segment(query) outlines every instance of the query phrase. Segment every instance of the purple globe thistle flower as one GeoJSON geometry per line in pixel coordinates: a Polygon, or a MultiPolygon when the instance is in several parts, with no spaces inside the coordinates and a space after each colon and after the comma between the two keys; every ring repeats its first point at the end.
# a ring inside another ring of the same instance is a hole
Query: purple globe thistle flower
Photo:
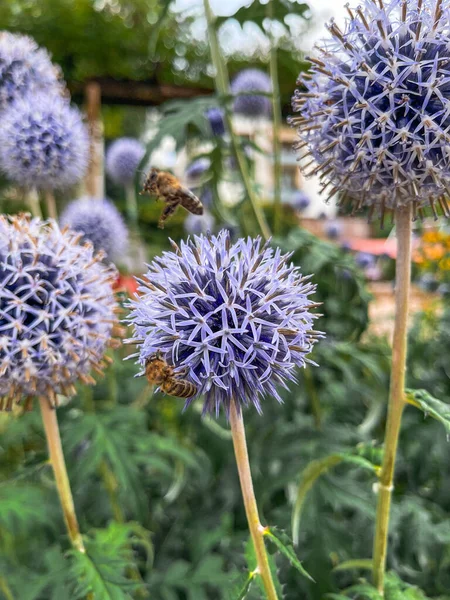
{"type": "Polygon", "coordinates": [[[88,197],[83,197],[71,202],[65,209],[60,218],[61,225],[66,225],[73,231],[83,234],[82,243],[89,241],[93,244],[95,253],[103,249],[106,258],[112,261],[120,259],[126,251],[128,246],[128,231],[122,216],[112,202],[106,199],[99,199],[88,197]]]}
{"type": "Polygon", "coordinates": [[[239,72],[234,79],[231,85],[231,90],[234,95],[243,94],[237,97],[234,102],[234,112],[250,118],[269,116],[271,112],[271,101],[269,97],[264,95],[253,94],[250,92],[256,92],[271,93],[272,89],[271,81],[268,75],[260,69],[245,69],[239,72]]]}
{"type": "Polygon", "coordinates": [[[150,265],[145,281],[140,281],[140,297],[131,303],[132,311],[129,321],[135,328],[134,340],[139,346],[139,362],[143,368],[148,360],[158,350],[175,372],[197,386],[197,393],[186,401],[186,407],[198,396],[204,396],[204,411],[218,415],[222,406],[228,414],[232,397],[242,407],[252,404],[261,412],[260,397],[273,396],[281,402],[276,386],[295,379],[295,366],[303,367],[312,362],[307,356],[322,333],[313,331],[315,316],[309,310],[315,306],[309,297],[315,290],[308,277],[302,277],[297,267],[289,263],[290,255],[282,255],[279,249],[273,250],[259,239],[240,239],[233,245],[230,241],[229,232],[223,230],[216,236],[199,236],[182,243],[180,248],[172,242],[175,251],[165,253],[150,265]]]}
{"type": "Polygon", "coordinates": [[[145,148],[139,141],[133,138],[122,137],[118,139],[111,144],[106,155],[105,170],[110,177],[115,183],[126,186],[130,185],[133,181],[139,165],[145,154],[145,148]]]}
{"type": "Polygon", "coordinates": [[[309,196],[302,190],[298,190],[293,194],[291,203],[293,207],[297,210],[302,211],[309,207],[311,203],[309,196]]]}
{"type": "Polygon", "coordinates": [[[9,33],[4,31],[0,33],[0,110],[4,109],[10,103],[27,95],[44,90],[48,93],[53,87],[55,92],[61,89],[59,78],[59,69],[53,65],[47,51],[39,47],[33,39],[27,36],[9,33]]]}
{"type": "Polygon", "coordinates": [[[337,240],[340,236],[342,232],[342,228],[340,224],[340,223],[333,221],[327,224],[325,228],[325,233],[327,237],[331,240],[337,240]]]}
{"type": "Polygon", "coordinates": [[[73,383],[80,380],[86,383],[95,383],[89,372],[104,368],[104,353],[111,340],[115,318],[115,302],[112,287],[115,271],[101,263],[101,256],[95,256],[92,245],[81,246],[75,233],[60,229],[54,221],[46,223],[23,215],[8,218],[0,215],[0,409],[9,409],[24,397],[46,396],[54,406],[58,403],[57,394],[71,395],[75,393],[73,383]]]}
{"type": "Polygon", "coordinates": [[[225,130],[224,115],[223,110],[217,107],[212,107],[206,111],[205,115],[209,122],[213,135],[220,137],[225,134],[225,130]]]}
{"type": "Polygon", "coordinates": [[[203,205],[207,208],[211,207],[213,204],[213,192],[211,188],[210,187],[206,187],[201,194],[200,198],[203,205]]]}
{"type": "Polygon", "coordinates": [[[205,157],[201,157],[193,161],[186,169],[186,176],[190,179],[195,179],[199,178],[202,174],[208,170],[210,166],[210,160],[205,157]]]}
{"type": "Polygon", "coordinates": [[[0,166],[8,178],[24,186],[42,189],[62,189],[76,184],[83,176],[87,167],[89,158],[89,143],[88,134],[79,111],[69,105],[67,101],[54,95],[34,95],[17,101],[2,113],[2,125],[0,129],[0,166]]]}
{"type": "Polygon", "coordinates": [[[364,269],[366,269],[374,265],[374,258],[371,254],[363,252],[360,252],[356,254],[355,258],[356,264],[360,267],[364,269]]]}
{"type": "Polygon", "coordinates": [[[204,212],[204,215],[197,215],[189,214],[186,218],[184,222],[184,228],[187,233],[192,235],[196,235],[205,234],[212,231],[215,221],[213,216],[208,212],[204,212]]]}
{"type": "Polygon", "coordinates": [[[317,56],[312,59],[312,76],[300,76],[301,91],[297,91],[293,101],[294,110],[302,114],[292,122],[297,126],[300,140],[297,146],[310,161],[304,168],[311,175],[319,173],[329,198],[339,191],[352,202],[355,210],[367,205],[383,217],[385,209],[395,209],[412,204],[414,217],[428,203],[435,213],[438,205],[446,215],[450,214],[445,196],[449,193],[450,162],[449,143],[450,112],[449,79],[450,52],[449,7],[440,0],[421,0],[417,2],[402,0],[363,0],[356,9],[348,9],[349,17],[343,32],[333,20],[328,26],[330,36],[316,47],[317,56]]]}

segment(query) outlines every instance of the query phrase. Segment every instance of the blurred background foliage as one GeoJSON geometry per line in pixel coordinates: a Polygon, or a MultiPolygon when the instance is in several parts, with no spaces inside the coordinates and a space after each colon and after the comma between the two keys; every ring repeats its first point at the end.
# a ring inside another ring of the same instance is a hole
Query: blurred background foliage
{"type": "MultiPolygon", "coordinates": [[[[130,599],[179,600],[239,600],[230,582],[238,586],[248,567],[245,557],[248,532],[226,419],[201,418],[199,404],[184,412],[180,400],[153,393],[143,378],[135,378],[136,368],[123,347],[112,355],[113,364],[95,388],[80,386],[77,398],[59,410],[65,452],[82,532],[86,533],[88,554],[82,557],[69,551],[38,412],[0,414],[0,600],[130,599]]],[[[274,242],[290,253],[305,274],[314,273],[322,316],[317,325],[328,334],[312,354],[319,366],[298,373],[298,384],[283,394],[283,406],[267,399],[262,417],[250,410],[245,415],[252,470],[263,522],[285,529],[297,541],[296,550],[315,583],[300,577],[283,556],[273,554],[285,600],[343,600],[381,600],[368,583],[376,498],[376,471],[380,463],[390,365],[388,339],[374,333],[369,321],[370,293],[362,270],[348,251],[305,230],[291,206],[283,206],[281,228],[274,242]]],[[[210,162],[194,189],[201,195],[210,190],[216,227],[228,226],[233,236],[259,233],[250,205],[243,197],[230,207],[220,202],[220,180],[234,182],[238,179],[229,142],[213,134],[203,113],[217,102],[206,39],[195,39],[192,32],[197,15],[174,10],[169,1],[14,0],[0,4],[0,28],[30,34],[51,52],[78,101],[87,81],[144,82],[151,86],[157,115],[142,107],[116,106],[114,99],[102,105],[106,141],[124,135],[138,136],[149,127],[147,158],[167,134],[192,158],[207,156],[210,162]],[[188,98],[164,95],[164,84],[188,90],[188,98]]],[[[403,427],[394,500],[389,566],[391,570],[386,600],[450,599],[450,488],[447,435],[441,424],[408,406],[403,427]]],[[[410,335],[408,386],[424,389],[444,402],[449,396],[450,311],[445,298],[416,316],[410,335]]],[[[283,25],[276,41],[283,110],[287,113],[296,78],[305,65],[299,42],[292,37],[285,17],[309,18],[306,4],[277,0],[273,17],[283,25]]],[[[152,198],[140,198],[139,226],[148,259],[169,247],[168,235],[176,240],[185,236],[183,212],[174,215],[167,232],[155,228],[161,208],[152,198]]],[[[255,2],[233,15],[240,26],[252,21],[257,27],[266,28],[267,5],[255,2]]],[[[268,64],[268,49],[250,56],[234,51],[226,55],[231,75],[243,66],[268,64]]],[[[21,196],[2,182],[4,212],[16,212],[23,207],[21,196]]],[[[108,181],[106,191],[123,210],[125,203],[124,191],[108,181]]],[[[251,171],[252,153],[265,151],[242,135],[238,141],[250,149],[246,158],[251,171]]],[[[259,587],[250,586],[246,599],[261,599],[259,587]]],[[[273,205],[263,205],[268,222],[273,223],[273,205]]],[[[227,19],[219,17],[218,26],[227,26],[227,19]]]]}

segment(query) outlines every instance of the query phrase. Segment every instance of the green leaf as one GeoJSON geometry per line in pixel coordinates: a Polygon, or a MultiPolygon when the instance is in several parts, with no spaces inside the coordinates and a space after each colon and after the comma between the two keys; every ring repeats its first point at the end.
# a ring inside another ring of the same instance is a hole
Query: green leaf
{"type": "Polygon", "coordinates": [[[299,532],[301,517],[305,499],[308,493],[318,478],[340,463],[347,462],[371,471],[375,473],[379,473],[379,467],[375,465],[366,459],[360,456],[348,453],[337,453],[323,458],[312,461],[304,470],[297,491],[297,495],[292,514],[292,526],[294,545],[297,545],[299,540],[299,532]]]}
{"type": "Polygon", "coordinates": [[[226,600],[245,600],[252,587],[252,585],[255,579],[255,575],[253,572],[249,572],[240,576],[239,579],[232,584],[232,589],[228,591],[226,596],[226,600]]]}
{"type": "Polygon", "coordinates": [[[406,397],[406,401],[410,404],[420,409],[424,412],[425,416],[429,415],[440,422],[446,429],[447,433],[450,433],[450,405],[439,400],[430,395],[426,390],[415,390],[407,389],[405,391],[406,397]]]}
{"type": "MultiPolygon", "coordinates": [[[[258,0],[254,0],[252,3],[239,9],[230,17],[217,17],[216,21],[218,25],[231,18],[237,21],[242,25],[246,22],[250,21],[256,24],[263,30],[263,24],[267,17],[268,12],[267,7],[267,3],[262,3],[258,0]]],[[[290,0],[268,0],[274,3],[273,12],[273,19],[284,24],[285,17],[294,13],[297,16],[302,16],[310,7],[305,3],[300,3],[290,0]]]]}
{"type": "Polygon", "coordinates": [[[274,543],[274,544],[281,553],[284,556],[289,560],[290,564],[294,567],[305,577],[311,581],[316,582],[303,567],[294,550],[292,541],[287,534],[287,533],[276,528],[271,528],[267,527],[265,530],[264,535],[268,537],[270,541],[274,543]]]}
{"type": "MultiPolygon", "coordinates": [[[[263,599],[266,596],[262,580],[259,573],[255,572],[257,565],[257,561],[252,538],[250,537],[247,542],[245,554],[249,571],[253,576],[257,583],[263,595],[263,599]]],[[[279,598],[283,598],[282,588],[278,578],[276,565],[274,557],[268,554],[269,567],[271,572],[273,581],[279,598]]]]}
{"type": "Polygon", "coordinates": [[[75,551],[70,552],[72,563],[70,570],[70,578],[74,583],[74,598],[84,598],[90,594],[97,600],[131,600],[133,596],[132,591],[138,589],[145,591],[144,583],[140,579],[139,572],[133,561],[133,554],[130,535],[134,534],[134,529],[126,524],[112,523],[107,529],[95,531],[91,537],[86,539],[86,554],[75,551]]]}
{"type": "Polygon", "coordinates": [[[332,571],[341,571],[357,569],[369,570],[371,571],[373,567],[373,563],[371,559],[353,559],[351,560],[344,561],[335,567],[332,571]]]}

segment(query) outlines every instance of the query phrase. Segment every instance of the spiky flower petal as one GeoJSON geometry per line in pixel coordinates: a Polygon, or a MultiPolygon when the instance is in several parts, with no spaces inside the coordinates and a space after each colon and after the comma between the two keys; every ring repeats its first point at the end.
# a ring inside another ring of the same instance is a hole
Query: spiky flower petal
{"type": "Polygon", "coordinates": [[[86,170],[89,158],[89,143],[87,131],[79,111],[71,107],[65,99],[54,95],[31,95],[17,101],[2,113],[2,124],[0,128],[0,166],[8,178],[23,186],[41,189],[62,189],[76,184],[83,176],[86,170]]]}
{"type": "Polygon", "coordinates": [[[66,225],[73,231],[83,234],[81,242],[91,241],[95,252],[103,250],[107,259],[114,261],[123,257],[128,245],[128,231],[123,218],[112,202],[106,199],[98,199],[85,196],[71,202],[60,216],[61,225],[66,225]]]}
{"type": "Polygon", "coordinates": [[[25,397],[44,396],[56,405],[58,393],[70,396],[74,393],[73,383],[79,380],[88,383],[95,382],[89,372],[102,369],[105,350],[110,342],[115,318],[115,303],[112,287],[116,273],[101,262],[101,256],[95,256],[92,245],[81,246],[75,233],[59,229],[55,222],[44,222],[21,215],[9,218],[0,215],[0,409],[8,409],[25,397]]]}
{"type": "Polygon", "coordinates": [[[305,158],[304,169],[309,175],[320,173],[324,189],[331,198],[336,192],[343,192],[356,209],[367,206],[383,215],[384,211],[412,204],[415,214],[428,203],[434,211],[440,206],[445,214],[449,214],[446,198],[449,192],[450,164],[450,30],[448,26],[450,10],[447,0],[362,0],[360,6],[348,9],[349,18],[343,31],[333,20],[328,26],[329,36],[316,47],[317,54],[312,59],[312,78],[300,76],[301,89],[294,98],[293,107],[301,115],[293,120],[298,129],[300,139],[298,146],[305,158]]]}
{"type": "Polygon", "coordinates": [[[131,138],[124,137],[118,139],[112,143],[107,152],[105,168],[107,173],[115,183],[126,186],[132,183],[139,165],[145,154],[145,148],[138,140],[131,138]]]}
{"type": "Polygon", "coordinates": [[[232,397],[241,407],[252,404],[261,412],[260,397],[272,396],[281,401],[276,386],[295,379],[295,366],[304,367],[309,361],[308,356],[321,333],[313,330],[314,316],[310,311],[314,305],[309,297],[316,290],[307,277],[302,277],[297,267],[289,263],[290,255],[285,255],[256,239],[240,239],[232,245],[228,232],[223,230],[216,236],[199,236],[175,246],[173,252],[166,252],[152,263],[139,289],[140,297],[131,303],[132,311],[129,321],[135,328],[135,340],[139,346],[139,361],[143,368],[150,356],[159,350],[179,375],[197,385],[197,396],[204,396],[204,412],[219,414],[221,407],[228,413],[232,397]]]}
{"type": "Polygon", "coordinates": [[[4,31],[0,35],[0,110],[4,109],[10,103],[27,95],[45,90],[48,94],[52,89],[55,93],[60,88],[59,71],[51,62],[50,57],[46,51],[38,46],[32,38],[4,31]]]}
{"type": "Polygon", "coordinates": [[[232,94],[243,94],[235,98],[234,105],[234,112],[250,118],[269,116],[271,112],[271,99],[266,95],[257,94],[257,92],[270,93],[272,89],[271,81],[268,75],[259,69],[244,69],[238,73],[232,82],[231,87],[232,94]]]}

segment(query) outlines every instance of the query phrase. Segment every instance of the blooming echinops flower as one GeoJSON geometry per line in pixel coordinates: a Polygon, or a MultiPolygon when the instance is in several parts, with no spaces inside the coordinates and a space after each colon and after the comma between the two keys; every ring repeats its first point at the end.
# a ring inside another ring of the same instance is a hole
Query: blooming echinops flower
{"type": "Polygon", "coordinates": [[[106,157],[106,170],[108,174],[115,183],[126,186],[132,183],[139,165],[145,154],[145,148],[139,141],[133,138],[124,137],[114,141],[109,148],[106,157]]]}
{"type": "Polygon", "coordinates": [[[82,197],[70,203],[61,215],[60,221],[63,226],[67,225],[72,231],[83,234],[82,242],[90,241],[93,245],[95,253],[103,249],[108,260],[115,261],[123,257],[128,245],[128,231],[122,216],[112,202],[106,199],[99,199],[88,197],[82,197]]]}
{"type": "Polygon", "coordinates": [[[51,62],[50,57],[45,49],[40,48],[32,38],[23,35],[2,31],[0,35],[0,110],[4,109],[9,104],[27,95],[41,91],[57,93],[61,88],[59,80],[59,70],[51,62]]]}
{"type": "Polygon", "coordinates": [[[115,303],[112,286],[116,271],[105,266],[95,254],[91,245],[79,246],[76,234],[66,230],[61,231],[55,222],[47,223],[21,215],[8,218],[0,215],[0,408],[10,409],[13,403],[25,397],[45,396],[53,405],[57,404],[57,394],[74,395],[73,383],[79,380],[92,384],[91,370],[100,370],[104,365],[104,354],[111,339],[115,315],[115,303]]]}
{"type": "Polygon", "coordinates": [[[173,252],[167,252],[152,262],[144,280],[140,281],[140,297],[131,302],[130,322],[134,327],[140,365],[144,368],[149,358],[159,352],[178,374],[197,386],[197,393],[186,403],[203,394],[205,411],[218,415],[222,406],[228,414],[232,397],[240,407],[252,404],[261,412],[260,397],[273,396],[281,402],[276,386],[295,379],[295,366],[303,367],[309,361],[308,356],[321,333],[313,330],[315,316],[309,311],[315,306],[309,297],[316,290],[307,277],[302,277],[298,268],[289,262],[290,257],[256,239],[241,239],[231,245],[228,231],[223,230],[216,236],[199,236],[175,246],[173,252]]]}
{"type": "Polygon", "coordinates": [[[72,108],[66,100],[55,95],[38,94],[29,96],[15,102],[1,114],[0,140],[0,166],[8,178],[25,187],[43,189],[64,189],[77,183],[83,176],[87,168],[89,157],[89,142],[87,129],[77,108],[72,108]]]}
{"type": "Polygon", "coordinates": [[[330,36],[316,47],[317,54],[312,59],[312,75],[300,76],[298,90],[293,101],[294,110],[301,115],[291,120],[297,126],[300,139],[298,146],[308,163],[303,165],[308,175],[320,173],[324,191],[330,197],[340,191],[357,209],[367,206],[383,216],[385,209],[395,209],[412,204],[414,217],[428,204],[436,212],[439,207],[446,215],[450,215],[446,198],[450,190],[450,10],[449,0],[363,0],[355,9],[347,7],[349,18],[343,31],[333,20],[328,26],[330,36]]]}

